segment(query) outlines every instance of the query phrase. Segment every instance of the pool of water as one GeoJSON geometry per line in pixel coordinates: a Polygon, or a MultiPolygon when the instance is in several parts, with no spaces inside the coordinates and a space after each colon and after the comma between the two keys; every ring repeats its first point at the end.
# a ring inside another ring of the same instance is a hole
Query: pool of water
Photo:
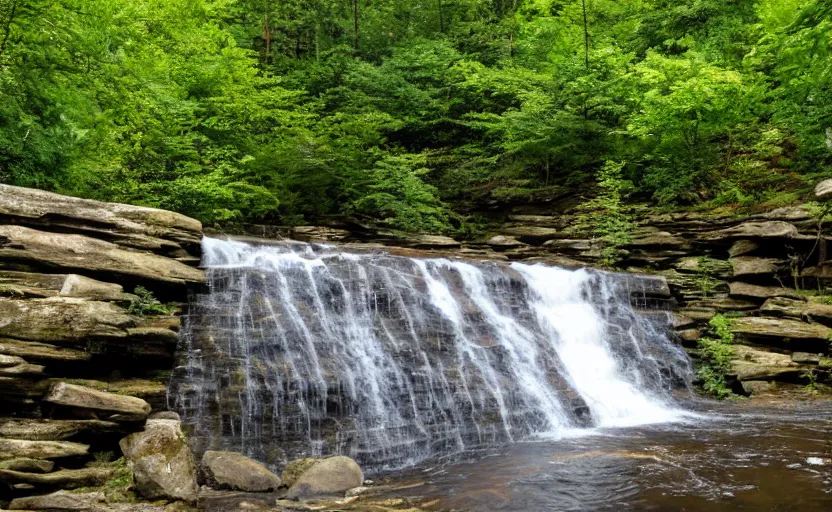
{"type": "Polygon", "coordinates": [[[582,510],[719,511],[832,511],[832,400],[816,400],[800,402],[741,401],[697,404],[696,416],[679,423],[630,428],[590,431],[581,436],[556,440],[542,439],[515,444],[475,460],[421,468],[402,477],[427,482],[404,493],[415,502],[429,504],[427,510],[488,511],[575,511],[582,510]]]}

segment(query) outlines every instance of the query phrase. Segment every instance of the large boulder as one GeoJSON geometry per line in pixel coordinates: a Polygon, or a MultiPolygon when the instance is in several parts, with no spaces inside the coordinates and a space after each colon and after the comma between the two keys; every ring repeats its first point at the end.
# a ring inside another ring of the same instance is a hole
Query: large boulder
{"type": "Polygon", "coordinates": [[[202,467],[212,487],[220,489],[229,489],[253,492],[262,492],[275,490],[281,486],[281,479],[273,473],[261,463],[239,454],[225,451],[205,451],[202,460],[202,467]]]}
{"type": "Polygon", "coordinates": [[[116,421],[142,421],[150,414],[151,406],[144,400],[134,397],[114,394],[64,382],[55,383],[42,401],[70,410],[73,414],[101,420],[116,421]]]}
{"type": "Polygon", "coordinates": [[[69,457],[83,456],[87,454],[89,449],[88,445],[78,443],[63,441],[41,441],[14,439],[4,439],[0,438],[0,460],[5,460],[19,458],[46,459],[55,459],[69,457]]]}
{"type": "Polygon", "coordinates": [[[319,460],[303,473],[299,477],[288,490],[287,498],[291,500],[305,499],[321,496],[343,495],[347,490],[363,485],[364,480],[362,471],[358,465],[353,459],[343,456],[337,456],[319,460]]]}
{"type": "Polygon", "coordinates": [[[180,500],[190,503],[196,503],[198,496],[198,490],[194,460],[178,420],[148,420],[143,431],[129,435],[120,441],[120,446],[134,475],[136,491],[142,496],[149,499],[161,499],[180,500]]]}
{"type": "Polygon", "coordinates": [[[297,481],[300,476],[321,459],[316,458],[303,458],[290,461],[283,470],[281,477],[283,485],[290,487],[297,481]]]}

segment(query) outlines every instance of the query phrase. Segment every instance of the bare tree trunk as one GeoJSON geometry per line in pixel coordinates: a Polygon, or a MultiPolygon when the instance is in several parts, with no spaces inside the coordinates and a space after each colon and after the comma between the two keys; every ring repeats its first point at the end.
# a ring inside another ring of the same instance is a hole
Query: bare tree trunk
{"type": "Polygon", "coordinates": [[[445,29],[444,24],[443,7],[442,0],[437,0],[438,15],[440,32],[444,33],[445,29]]]}
{"type": "Polygon", "coordinates": [[[266,64],[270,63],[271,55],[271,30],[269,20],[269,16],[268,11],[264,16],[263,37],[265,42],[265,46],[264,63],[266,64]]]}
{"type": "Polygon", "coordinates": [[[7,46],[10,35],[11,29],[11,25],[13,22],[16,15],[16,11],[18,3],[18,0],[14,0],[11,6],[8,18],[6,20],[3,27],[3,39],[1,44],[0,42],[0,57],[4,54],[7,46]]]}
{"type": "Polygon", "coordinates": [[[353,0],[353,27],[354,31],[353,38],[353,48],[357,53],[359,46],[359,11],[358,0],[353,0]]]}
{"type": "Polygon", "coordinates": [[[589,67],[589,39],[588,24],[587,13],[586,0],[582,0],[583,20],[584,35],[585,57],[585,63],[587,70],[589,67]]]}

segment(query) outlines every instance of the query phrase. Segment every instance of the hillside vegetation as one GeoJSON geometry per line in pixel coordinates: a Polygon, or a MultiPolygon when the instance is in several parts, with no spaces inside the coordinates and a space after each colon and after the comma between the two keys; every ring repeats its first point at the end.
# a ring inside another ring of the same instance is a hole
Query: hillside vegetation
{"type": "Polygon", "coordinates": [[[0,0],[0,181],[86,197],[173,209],[208,223],[258,221],[298,224],[341,213],[406,230],[466,234],[476,222],[471,206],[540,202],[566,196],[589,196],[614,168],[618,194],[670,207],[778,205],[798,200],[818,179],[832,177],[832,1],[817,0],[0,0]]]}

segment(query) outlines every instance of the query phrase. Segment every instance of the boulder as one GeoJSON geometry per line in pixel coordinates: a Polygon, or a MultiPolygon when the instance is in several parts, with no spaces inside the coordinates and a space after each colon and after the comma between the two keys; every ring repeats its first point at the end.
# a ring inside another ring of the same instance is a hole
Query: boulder
{"type": "Polygon", "coordinates": [[[778,271],[779,263],[777,260],[744,256],[729,259],[733,269],[733,274],[735,277],[764,274],[776,274],[778,271]]]}
{"type": "Polygon", "coordinates": [[[65,469],[49,473],[41,474],[0,469],[0,481],[5,482],[10,485],[19,484],[27,484],[37,488],[51,488],[74,489],[85,487],[94,487],[101,486],[112,477],[113,470],[105,468],[83,468],[81,469],[65,469]]]}
{"type": "Polygon", "coordinates": [[[147,499],[161,499],[180,500],[190,503],[196,503],[198,496],[198,488],[196,478],[196,468],[192,454],[189,448],[179,422],[174,420],[148,420],[143,431],[129,435],[120,441],[120,446],[133,473],[136,492],[147,499]]]}
{"type": "Polygon", "coordinates": [[[55,459],[67,457],[83,456],[87,454],[89,449],[88,445],[64,441],[43,441],[8,439],[0,439],[0,460],[5,460],[19,458],[46,459],[55,459]]]}
{"type": "Polygon", "coordinates": [[[832,179],[828,179],[822,181],[816,185],[815,190],[815,195],[816,199],[821,200],[826,200],[832,197],[832,179]]]}
{"type": "Polygon", "coordinates": [[[275,490],[281,486],[281,479],[273,473],[261,463],[236,453],[223,451],[206,451],[202,459],[202,467],[212,487],[220,489],[228,489],[252,492],[262,492],[275,490]]]}
{"type": "Polygon", "coordinates": [[[34,267],[45,267],[98,275],[105,275],[111,280],[147,283],[151,287],[157,285],[180,287],[189,284],[196,284],[204,282],[204,273],[200,270],[166,257],[143,251],[129,250],[113,243],[80,235],[59,233],[44,232],[21,226],[0,226],[0,261],[9,261],[30,265],[34,267]]]}
{"type": "Polygon", "coordinates": [[[321,459],[315,458],[300,458],[302,459],[297,459],[290,462],[286,465],[281,475],[281,479],[284,486],[291,487],[296,482],[301,475],[321,459]]]}
{"type": "Polygon", "coordinates": [[[791,238],[799,235],[798,230],[793,224],[783,221],[748,221],[732,227],[704,234],[703,238],[712,240],[760,238],[791,238]]]}
{"type": "Polygon", "coordinates": [[[734,358],[731,362],[731,373],[737,376],[739,381],[774,379],[798,375],[804,370],[801,366],[791,360],[789,355],[764,351],[741,345],[734,345],[734,358]]]}
{"type": "Polygon", "coordinates": [[[731,331],[739,335],[754,338],[761,337],[765,338],[813,340],[828,340],[832,330],[822,325],[816,324],[811,324],[795,320],[757,317],[735,318],[731,323],[731,331]]]}
{"type": "Polygon", "coordinates": [[[784,297],[802,300],[804,298],[794,290],[782,287],[770,287],[754,285],[740,282],[733,282],[729,284],[729,292],[730,296],[734,297],[754,299],[767,299],[773,297],[784,297]]]}
{"type": "Polygon", "coordinates": [[[97,420],[55,420],[2,418],[0,422],[0,437],[17,439],[54,441],[70,439],[82,434],[102,434],[120,431],[123,427],[117,423],[97,420]]]}
{"type": "Polygon", "coordinates": [[[363,474],[359,466],[353,459],[343,456],[338,456],[319,460],[304,472],[300,476],[292,485],[287,492],[287,499],[294,500],[331,495],[342,495],[349,489],[362,486],[364,481],[363,474]]]}
{"type": "Polygon", "coordinates": [[[89,339],[122,338],[127,336],[127,328],[135,325],[136,320],[124,310],[109,302],[89,301],[84,299],[65,297],[56,297],[43,299],[19,300],[0,298],[0,336],[34,341],[58,343],[81,342],[89,339]]]}
{"type": "Polygon", "coordinates": [[[74,413],[103,420],[116,421],[141,421],[147,418],[151,410],[151,406],[145,401],[137,397],[119,395],[82,386],[59,382],[53,386],[42,401],[64,408],[71,409],[74,413]]]}
{"type": "Polygon", "coordinates": [[[101,511],[106,504],[106,497],[104,493],[99,492],[74,493],[63,491],[58,491],[51,494],[14,499],[8,507],[12,510],[53,511],[101,511]]]}
{"type": "Polygon", "coordinates": [[[51,472],[54,468],[54,462],[46,460],[23,458],[19,458],[2,461],[0,461],[0,470],[7,470],[19,472],[38,473],[46,473],[51,472]]]}

